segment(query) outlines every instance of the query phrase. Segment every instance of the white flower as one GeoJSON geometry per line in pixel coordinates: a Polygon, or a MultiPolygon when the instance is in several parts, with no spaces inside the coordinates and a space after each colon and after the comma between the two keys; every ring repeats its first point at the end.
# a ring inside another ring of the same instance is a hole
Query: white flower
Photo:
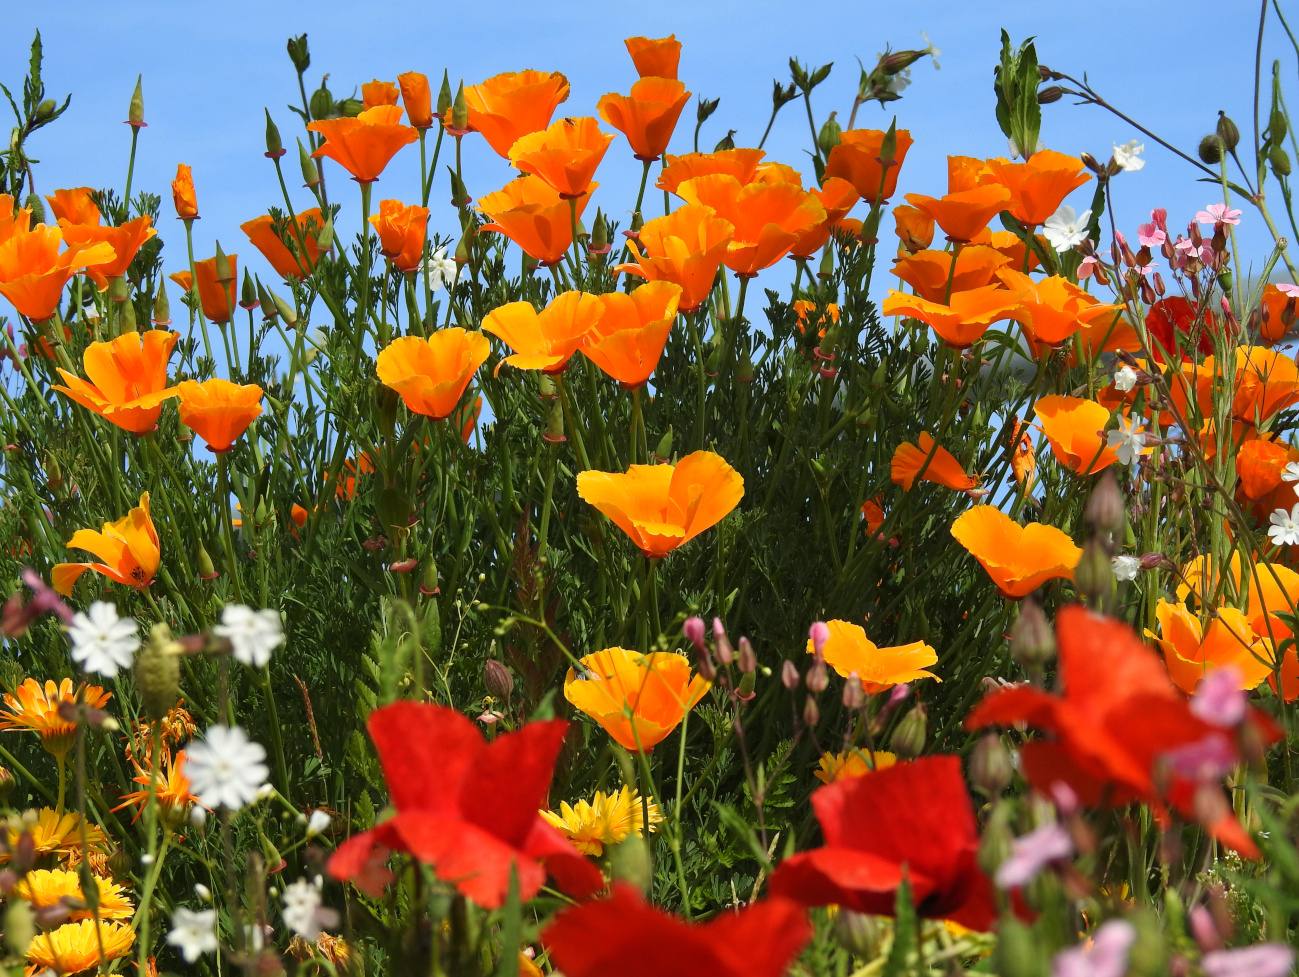
{"type": "Polygon", "coordinates": [[[132,618],[120,618],[114,605],[101,601],[94,601],[86,612],[76,613],[68,630],[71,646],[71,657],[87,671],[110,677],[116,676],[120,669],[129,668],[141,643],[138,634],[138,626],[132,618]]]}
{"type": "Polygon", "coordinates": [[[1133,466],[1145,449],[1145,431],[1139,421],[1121,416],[1118,420],[1119,427],[1109,432],[1107,438],[1108,447],[1116,448],[1117,459],[1124,465],[1133,466]]]}
{"type": "Polygon", "coordinates": [[[197,829],[202,830],[206,824],[207,814],[206,810],[200,805],[192,805],[189,814],[191,822],[197,829]]]}
{"type": "Polygon", "coordinates": [[[201,883],[195,883],[194,888],[195,895],[203,902],[212,902],[212,894],[209,888],[201,883]]]}
{"type": "Polygon", "coordinates": [[[1274,545],[1292,545],[1299,544],[1299,504],[1296,504],[1291,511],[1287,512],[1284,508],[1278,508],[1270,516],[1271,526],[1268,531],[1268,535],[1273,541],[1274,545]]]}
{"type": "Polygon", "coordinates": [[[940,70],[940,66],[936,59],[943,53],[932,42],[925,31],[921,30],[920,32],[926,45],[924,52],[929,54],[935,70],[940,70]]]}
{"type": "Polygon", "coordinates": [[[232,604],[225,607],[222,614],[222,623],[212,628],[213,633],[230,641],[234,657],[242,663],[257,668],[265,666],[270,660],[273,650],[285,641],[279,614],[272,610],[255,611],[244,605],[232,604]]]}
{"type": "Polygon", "coordinates": [[[256,793],[256,800],[259,802],[269,799],[275,794],[275,788],[269,783],[263,783],[256,793]]]}
{"type": "Polygon", "coordinates": [[[168,944],[179,948],[187,963],[194,963],[203,953],[216,952],[219,947],[216,931],[217,913],[215,909],[202,910],[197,912],[178,906],[172,914],[172,927],[166,938],[168,944]]]}
{"type": "Polygon", "coordinates": [[[1136,579],[1140,566],[1140,558],[1129,555],[1119,555],[1112,558],[1112,569],[1117,580],[1126,582],[1136,579]]]}
{"type": "Polygon", "coordinates": [[[1281,474],[1282,481],[1289,483],[1299,482],[1299,462],[1289,462],[1281,474]]]}
{"type": "Polygon", "coordinates": [[[884,87],[888,91],[892,93],[899,93],[911,84],[911,69],[908,67],[888,77],[884,87]]]}
{"type": "Polygon", "coordinates": [[[338,916],[331,910],[321,908],[321,880],[318,876],[313,882],[302,878],[284,889],[282,915],[285,925],[295,933],[310,941],[317,940],[323,927],[331,926],[338,916]]]}
{"type": "Polygon", "coordinates": [[[431,254],[425,263],[425,274],[429,284],[431,292],[437,292],[443,287],[451,288],[456,283],[459,271],[459,265],[452,259],[447,257],[445,248],[440,248],[431,254]]]}
{"type": "Polygon", "coordinates": [[[1145,146],[1134,139],[1121,146],[1117,144],[1113,144],[1113,160],[1124,172],[1133,172],[1138,171],[1144,167],[1145,163],[1143,159],[1138,158],[1140,154],[1144,152],[1145,146]]]}
{"type": "Polygon", "coordinates": [[[213,808],[224,806],[236,810],[254,801],[265,783],[269,772],[265,762],[267,753],[261,745],[250,740],[241,727],[210,726],[202,740],[190,741],[185,771],[191,781],[191,788],[203,806],[213,808]]]}
{"type": "Polygon", "coordinates": [[[1131,367],[1125,364],[1115,371],[1113,384],[1116,390],[1120,392],[1125,393],[1132,391],[1135,387],[1138,379],[1136,371],[1131,367]]]}
{"type": "Polygon", "coordinates": [[[329,829],[332,823],[332,819],[328,813],[323,810],[317,809],[312,812],[307,823],[306,836],[310,838],[320,834],[329,829]]]}
{"type": "MultiPolygon", "coordinates": [[[[1007,142],[1011,158],[1015,158],[1021,156],[1020,148],[1013,137],[1008,137],[1007,142]]],[[[1033,152],[1040,152],[1044,150],[1045,146],[1040,138],[1033,152]]]]}
{"type": "Polygon", "coordinates": [[[1043,234],[1057,252],[1064,252],[1080,244],[1087,239],[1087,227],[1091,218],[1090,209],[1077,216],[1072,206],[1062,205],[1055,213],[1047,219],[1043,226],[1043,234]]]}

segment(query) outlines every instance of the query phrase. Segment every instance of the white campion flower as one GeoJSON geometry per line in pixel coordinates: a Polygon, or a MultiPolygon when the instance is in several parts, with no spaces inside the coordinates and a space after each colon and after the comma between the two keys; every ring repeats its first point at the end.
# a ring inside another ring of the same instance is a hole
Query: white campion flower
{"type": "Polygon", "coordinates": [[[322,930],[337,925],[338,919],[337,911],[321,906],[321,893],[322,879],[318,876],[313,880],[301,879],[285,888],[282,897],[282,917],[286,926],[296,934],[309,941],[315,941],[320,935],[322,930]]]}
{"type": "Polygon", "coordinates": [[[1299,504],[1296,504],[1290,512],[1281,507],[1273,511],[1270,516],[1270,527],[1267,533],[1275,545],[1294,545],[1299,544],[1299,504]]]}
{"type": "MultiPolygon", "coordinates": [[[[1019,145],[1013,137],[1008,137],[1007,142],[1011,159],[1022,156],[1019,145]]],[[[1039,139],[1033,152],[1042,152],[1045,148],[1043,140],[1039,139]]]]}
{"type": "Polygon", "coordinates": [[[67,631],[71,644],[71,657],[86,671],[110,677],[116,676],[121,669],[129,668],[141,643],[136,622],[131,618],[120,618],[114,605],[103,601],[94,601],[86,612],[76,613],[67,631]]]}
{"type": "Polygon", "coordinates": [[[306,832],[306,836],[310,838],[314,837],[329,829],[332,823],[332,818],[328,813],[320,809],[315,809],[311,814],[307,822],[306,832]]]}
{"type": "Polygon", "coordinates": [[[195,895],[203,902],[212,903],[212,894],[209,888],[201,883],[195,883],[194,888],[195,895]]]}
{"type": "Polygon", "coordinates": [[[1123,393],[1127,393],[1131,391],[1135,388],[1138,379],[1137,372],[1131,367],[1125,364],[1115,371],[1113,384],[1116,390],[1123,393]]]}
{"type": "Polygon", "coordinates": [[[222,614],[222,623],[213,627],[213,633],[230,641],[234,657],[240,662],[255,668],[261,668],[269,662],[274,649],[284,641],[281,619],[278,613],[272,610],[254,610],[244,605],[230,604],[225,607],[222,614]]]}
{"type": "Polygon", "coordinates": [[[1068,205],[1062,205],[1053,215],[1047,219],[1043,226],[1043,234],[1056,251],[1062,253],[1082,243],[1087,239],[1087,228],[1091,218],[1091,209],[1086,210],[1080,215],[1076,215],[1074,209],[1068,205]]]}
{"type": "Polygon", "coordinates": [[[450,288],[456,283],[459,272],[459,266],[453,259],[448,257],[445,248],[439,248],[431,254],[425,263],[425,275],[428,281],[431,292],[436,292],[445,287],[450,288]]]}
{"type": "Polygon", "coordinates": [[[1299,482],[1299,462],[1289,462],[1281,474],[1282,482],[1291,483],[1299,482]]]}
{"type": "Polygon", "coordinates": [[[250,740],[241,727],[210,726],[203,739],[192,741],[187,749],[185,771],[191,783],[191,789],[203,806],[210,808],[221,806],[236,810],[254,802],[265,785],[269,774],[264,746],[250,740]]]}
{"type": "Polygon", "coordinates": [[[1143,168],[1146,161],[1138,157],[1144,152],[1145,146],[1134,139],[1123,145],[1113,144],[1113,161],[1125,172],[1136,172],[1143,168]]]}
{"type": "Polygon", "coordinates": [[[213,909],[194,911],[178,906],[172,914],[172,926],[165,941],[170,945],[178,948],[187,963],[194,963],[202,954],[217,951],[219,947],[216,931],[217,911],[213,909]]]}
{"type": "Polygon", "coordinates": [[[1143,425],[1137,420],[1126,417],[1118,417],[1119,428],[1109,431],[1107,438],[1108,446],[1116,449],[1116,457],[1123,465],[1134,466],[1145,449],[1145,433],[1143,425]]]}
{"type": "Polygon", "coordinates": [[[1112,558],[1112,568],[1115,578],[1119,581],[1128,582],[1136,579],[1140,566],[1140,558],[1130,555],[1119,555],[1112,558]]]}

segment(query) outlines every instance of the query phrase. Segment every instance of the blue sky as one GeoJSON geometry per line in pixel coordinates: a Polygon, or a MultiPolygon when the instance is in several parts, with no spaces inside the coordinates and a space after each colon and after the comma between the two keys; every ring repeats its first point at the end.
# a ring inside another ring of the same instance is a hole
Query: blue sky
{"type": "MultiPolygon", "coordinates": [[[[818,124],[835,108],[845,122],[859,74],[854,55],[870,65],[884,48],[922,47],[922,29],[942,51],[940,72],[921,61],[903,98],[883,112],[874,104],[862,107],[858,126],[885,127],[893,113],[915,139],[898,191],[944,192],[946,154],[1003,155],[1007,148],[993,117],[991,74],[1003,25],[1016,41],[1036,34],[1041,62],[1090,79],[1106,96],[1176,144],[1191,149],[1214,124],[1220,107],[1237,119],[1248,141],[1256,10],[1228,18],[1223,6],[1197,2],[1059,4],[1015,2],[712,2],[665,0],[655,3],[500,2],[347,4],[326,0],[309,3],[202,2],[175,3],[34,4],[10,11],[0,45],[0,81],[18,88],[32,32],[39,27],[46,45],[46,85],[51,96],[74,95],[68,114],[33,139],[38,190],[124,183],[130,129],[122,124],[137,73],[143,73],[147,126],[142,132],[134,186],[165,195],[160,233],[169,241],[167,271],[183,268],[183,237],[172,217],[167,185],[179,161],[192,164],[203,220],[195,227],[198,257],[211,255],[213,238],[267,277],[270,273],[237,227],[280,201],[273,168],[263,156],[263,105],[271,109],[290,147],[299,127],[284,105],[297,99],[295,78],[283,45],[289,34],[309,33],[313,84],[326,72],[338,97],[374,77],[390,80],[406,69],[473,83],[498,72],[532,67],[564,71],[573,87],[562,113],[595,115],[595,101],[607,91],[626,91],[637,77],[621,42],[625,36],[677,34],[684,44],[680,77],[696,95],[721,98],[721,107],[705,126],[700,147],[709,148],[731,127],[739,145],[756,144],[768,117],[773,76],[788,81],[788,57],[836,67],[813,101],[818,124]]],[[[1175,227],[1215,197],[1191,167],[1142,137],[1147,143],[1145,170],[1118,178],[1116,190],[1120,226],[1133,230],[1153,206],[1165,206],[1175,227]]],[[[1050,148],[1103,156],[1138,133],[1103,110],[1062,101],[1046,107],[1042,137],[1050,148]]],[[[623,220],[633,204],[640,167],[620,137],[602,165],[596,203],[623,220]]],[[[772,157],[810,173],[807,121],[800,102],[783,110],[766,147],[772,157]]],[[[473,197],[498,189],[513,173],[473,135],[466,140],[466,172],[473,197]]],[[[398,157],[376,188],[379,197],[415,198],[418,152],[411,146],[398,157]]],[[[1263,263],[1271,241],[1254,211],[1247,208],[1239,239],[1245,265],[1263,263]]],[[[433,228],[448,231],[455,225],[444,170],[434,191],[433,228]]],[[[1266,46],[1266,58],[1283,57],[1283,80],[1296,79],[1294,54],[1278,30],[1266,46]]],[[[333,194],[355,222],[359,204],[355,187],[335,179],[333,194]]],[[[673,150],[688,151],[694,103],[684,113],[673,150]]],[[[1083,189],[1074,201],[1085,208],[1091,191],[1083,189]]],[[[296,178],[295,154],[284,158],[296,178]]]]}

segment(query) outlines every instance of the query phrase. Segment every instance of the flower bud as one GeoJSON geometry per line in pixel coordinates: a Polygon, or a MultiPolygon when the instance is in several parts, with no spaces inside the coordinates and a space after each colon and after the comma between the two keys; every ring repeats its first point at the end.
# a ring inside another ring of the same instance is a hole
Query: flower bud
{"type": "Polygon", "coordinates": [[[451,108],[454,101],[454,97],[449,85],[449,77],[446,69],[444,69],[444,75],[439,92],[437,103],[437,112],[436,114],[439,119],[445,119],[447,113],[451,108]]]}
{"type": "Polygon", "coordinates": [[[1040,943],[1030,928],[1010,914],[1003,918],[999,924],[997,944],[994,954],[995,961],[993,965],[995,972],[1003,977],[1043,977],[1047,971],[1040,943]]]}
{"type": "Polygon", "coordinates": [[[1216,133],[1225,148],[1229,153],[1234,151],[1239,143],[1240,135],[1235,123],[1220,109],[1216,133]]]}
{"type": "Polygon", "coordinates": [[[216,579],[219,575],[215,568],[212,558],[200,542],[198,557],[198,563],[199,577],[201,580],[208,581],[216,579]]]}
{"type": "Polygon", "coordinates": [[[318,169],[312,157],[299,138],[298,145],[300,153],[300,167],[305,186],[309,188],[318,185],[321,181],[318,169]]]}
{"type": "MultiPolygon", "coordinates": [[[[471,199],[461,176],[448,166],[452,191],[451,205],[458,207],[467,206],[471,199]]],[[[467,264],[471,258],[469,247],[469,239],[467,235],[461,237],[454,255],[454,260],[460,264],[467,264]]]]}
{"type": "Polygon", "coordinates": [[[137,656],[134,665],[134,673],[137,687],[149,720],[161,722],[176,704],[180,677],[178,650],[168,625],[163,621],[153,625],[148,639],[137,656]]]}
{"type": "Polygon", "coordinates": [[[741,679],[737,687],[736,692],[737,697],[743,701],[747,701],[753,698],[755,694],[756,680],[756,670],[742,674],[741,679]]]}
{"type": "Polygon", "coordinates": [[[265,834],[260,833],[259,839],[263,856],[267,864],[273,872],[285,861],[276,847],[265,834]]]}
{"type": "Polygon", "coordinates": [[[215,273],[217,282],[223,284],[234,280],[235,276],[227,256],[218,241],[216,244],[216,252],[214,262],[215,273]]]}
{"type": "Polygon", "coordinates": [[[12,954],[23,958],[35,935],[35,920],[30,903],[23,899],[11,899],[5,913],[4,921],[5,941],[12,954]]]}
{"type": "Polygon", "coordinates": [[[1273,170],[1274,175],[1279,179],[1290,176],[1292,170],[1290,161],[1287,153],[1281,146],[1277,145],[1272,147],[1269,153],[1268,158],[1273,170]]]}
{"type": "Polygon", "coordinates": [[[881,936],[880,926],[877,917],[840,907],[833,924],[833,934],[836,941],[856,957],[866,960],[873,960],[879,956],[881,936]]]}
{"type": "Polygon", "coordinates": [[[307,40],[307,33],[295,37],[290,37],[287,42],[287,51],[297,73],[302,74],[310,67],[310,57],[307,40]]]}
{"type": "Polygon", "coordinates": [[[335,104],[332,95],[323,81],[321,87],[312,93],[309,103],[310,114],[313,119],[324,119],[334,117],[337,113],[335,104]]]}
{"type": "Polygon", "coordinates": [[[712,100],[707,100],[699,95],[697,106],[697,124],[701,125],[705,121],[715,112],[720,102],[720,97],[712,100]]]}
{"type": "Polygon", "coordinates": [[[814,658],[813,666],[809,669],[805,679],[808,689],[814,694],[820,694],[828,687],[828,672],[824,661],[819,655],[814,658]]]}
{"type": "Polygon", "coordinates": [[[1032,675],[1040,675],[1043,668],[1055,658],[1056,644],[1052,628],[1040,606],[1031,598],[1021,602],[1018,619],[1012,629],[1010,641],[1011,658],[1032,675]]]}
{"type": "Polygon", "coordinates": [[[1210,134],[1203,137],[1199,145],[1197,153],[1200,160],[1206,164],[1215,165],[1221,161],[1222,155],[1222,141],[1218,135],[1210,134]]]}
{"type": "Polygon", "coordinates": [[[468,111],[467,102],[464,91],[463,81],[461,81],[452,104],[452,129],[459,131],[465,131],[468,127],[468,111]]]}
{"type": "Polygon", "coordinates": [[[241,308],[250,311],[260,305],[259,301],[254,283],[251,275],[246,267],[244,273],[239,304],[241,308]]]}
{"type": "Polygon", "coordinates": [[[796,665],[791,661],[787,659],[782,663],[781,676],[781,681],[785,688],[792,691],[797,688],[800,681],[800,676],[796,665]]]}
{"type": "Polygon", "coordinates": [[[747,637],[742,636],[739,640],[739,649],[737,661],[738,667],[741,672],[747,675],[755,672],[758,664],[755,652],[747,637]]]}
{"type": "Polygon", "coordinates": [[[1049,86],[1040,90],[1037,93],[1037,100],[1039,104],[1049,104],[1060,100],[1063,94],[1063,89],[1059,86],[1049,86]]]}
{"type": "Polygon", "coordinates": [[[165,281],[160,281],[158,290],[154,298],[151,321],[156,326],[161,327],[171,324],[169,304],[165,281]]]}
{"type": "Polygon", "coordinates": [[[114,850],[107,860],[107,867],[114,878],[118,880],[128,879],[133,866],[131,856],[123,849],[119,848],[114,850]]]}
{"type": "Polygon", "coordinates": [[[284,321],[285,325],[291,327],[296,325],[298,318],[296,311],[287,301],[272,291],[268,290],[270,294],[276,312],[284,321]]]}
{"type": "Polygon", "coordinates": [[[610,251],[607,222],[601,210],[597,209],[597,214],[594,222],[588,250],[591,255],[602,255],[610,251]]]}
{"type": "Polygon", "coordinates": [[[512,693],[514,686],[514,681],[510,672],[503,663],[495,659],[489,659],[484,663],[483,672],[483,684],[487,692],[494,697],[508,700],[512,693]]]}
{"type": "Polygon", "coordinates": [[[129,104],[127,124],[137,128],[145,126],[142,87],[142,75],[138,75],[136,85],[129,104]]]}
{"type": "Polygon", "coordinates": [[[33,192],[28,194],[24,202],[24,208],[28,210],[31,215],[30,220],[33,225],[38,224],[42,224],[46,222],[46,217],[44,205],[39,195],[33,192]]]}
{"type": "Polygon", "coordinates": [[[669,461],[672,455],[673,441],[673,431],[670,424],[668,429],[659,442],[655,450],[655,457],[661,463],[665,463],[669,461]]]}
{"type": "Polygon", "coordinates": [[[559,444],[566,441],[563,413],[561,402],[557,400],[552,404],[548,417],[547,429],[542,438],[552,444],[559,444]]]}
{"type": "Polygon", "coordinates": [[[996,797],[1009,786],[1013,778],[1014,770],[1010,755],[997,733],[989,732],[981,736],[972,753],[969,771],[970,780],[989,797],[996,797]]]}
{"type": "Polygon", "coordinates": [[[0,767],[0,803],[5,802],[16,786],[16,779],[13,773],[6,768],[0,767]]]}
{"type": "Polygon", "coordinates": [[[809,638],[812,640],[815,652],[818,657],[822,656],[825,643],[829,637],[829,628],[824,622],[816,621],[809,627],[809,638]]]}
{"type": "Polygon", "coordinates": [[[683,632],[686,638],[690,641],[697,651],[705,651],[705,626],[701,617],[693,616],[685,621],[683,625],[683,632]]]}
{"type": "Polygon", "coordinates": [[[125,278],[119,276],[110,279],[108,293],[109,297],[113,302],[120,303],[125,303],[129,300],[130,294],[130,287],[125,278]]]}
{"type": "Polygon", "coordinates": [[[609,864],[612,877],[615,881],[623,881],[633,885],[643,893],[647,892],[652,881],[652,868],[648,848],[644,839],[638,835],[632,834],[623,841],[609,848],[609,864]]]}
{"type": "Polygon", "coordinates": [[[1110,557],[1099,539],[1092,537],[1084,544],[1082,556],[1074,572],[1074,583],[1079,592],[1084,596],[1094,601],[1104,601],[1114,594],[1116,587],[1116,581],[1110,557]]]}
{"type": "Polygon", "coordinates": [[[138,332],[138,326],[133,302],[127,301],[122,304],[121,311],[120,333],[123,334],[133,332],[138,332]]]}
{"type": "Polygon", "coordinates": [[[840,143],[842,128],[836,119],[837,112],[832,111],[820,130],[817,142],[822,155],[828,157],[832,149],[840,143]]]}
{"type": "Polygon", "coordinates": [[[728,639],[724,626],[720,618],[714,617],[712,629],[717,659],[722,665],[730,665],[734,660],[734,650],[728,639]]]}
{"type": "Polygon", "coordinates": [[[859,675],[854,671],[850,675],[843,689],[842,698],[844,707],[849,710],[856,710],[861,708],[865,701],[865,694],[859,675]]]}
{"type": "Polygon", "coordinates": [[[1085,511],[1087,518],[1098,533],[1120,534],[1127,520],[1122,494],[1112,471],[1107,469],[1103,474],[1088,498],[1085,511]]]}
{"type": "Polygon", "coordinates": [[[266,123],[265,135],[266,149],[265,157],[277,159],[286,153],[278,129],[269,113],[269,109],[265,109],[266,123]]]}
{"type": "Polygon", "coordinates": [[[806,726],[811,727],[815,727],[819,721],[819,711],[814,696],[809,694],[806,698],[803,713],[803,721],[806,726]]]}
{"type": "Polygon", "coordinates": [[[425,596],[433,596],[440,593],[438,570],[435,560],[429,559],[426,564],[422,581],[419,588],[421,593],[425,596]]]}
{"type": "Polygon", "coordinates": [[[346,98],[337,103],[336,108],[338,113],[341,117],[354,118],[364,111],[364,103],[362,99],[352,98],[346,98]]]}
{"type": "Polygon", "coordinates": [[[923,751],[927,736],[927,711],[923,703],[917,703],[897,724],[890,739],[890,747],[899,759],[913,759],[923,751]]]}
{"type": "Polygon", "coordinates": [[[734,137],[736,130],[731,129],[716,145],[713,151],[717,152],[733,150],[735,147],[734,137]]]}

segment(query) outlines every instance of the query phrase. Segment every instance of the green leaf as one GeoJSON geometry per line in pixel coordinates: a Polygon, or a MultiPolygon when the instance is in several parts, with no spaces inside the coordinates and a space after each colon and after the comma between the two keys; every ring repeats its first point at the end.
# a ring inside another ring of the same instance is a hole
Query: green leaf
{"type": "Polygon", "coordinates": [[[519,948],[522,926],[522,909],[520,899],[517,865],[512,865],[508,897],[504,907],[500,936],[502,947],[496,970],[496,977],[519,977],[519,948]]]}
{"type": "Polygon", "coordinates": [[[906,970],[908,954],[914,942],[917,923],[910,884],[904,869],[903,878],[897,890],[895,905],[895,920],[893,940],[880,977],[902,977],[906,970]]]}

